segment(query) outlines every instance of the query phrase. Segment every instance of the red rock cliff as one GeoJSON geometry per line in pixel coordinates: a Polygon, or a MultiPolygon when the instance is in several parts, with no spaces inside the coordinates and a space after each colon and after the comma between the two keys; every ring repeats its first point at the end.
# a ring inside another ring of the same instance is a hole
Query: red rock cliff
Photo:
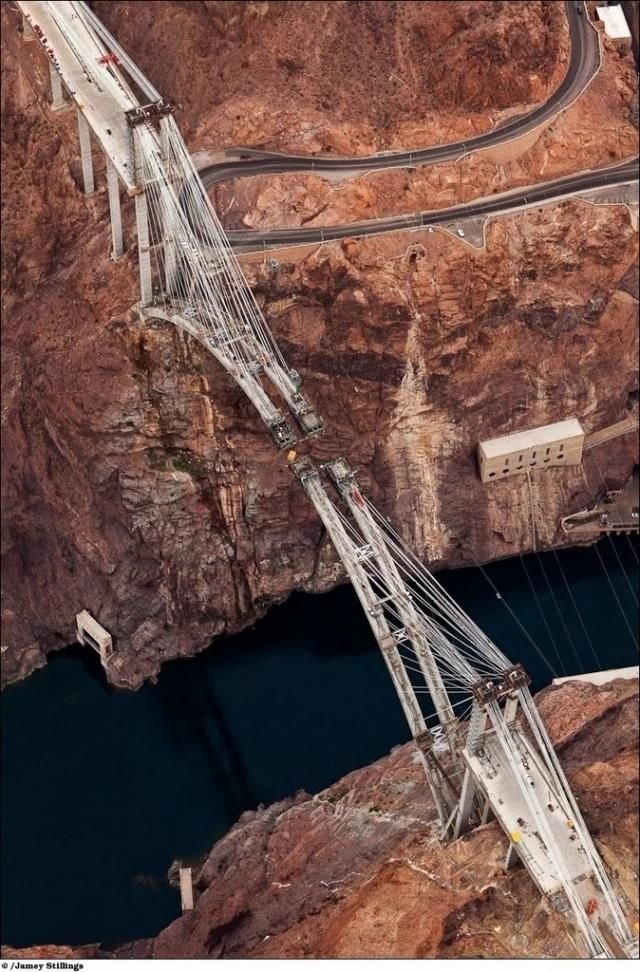
{"type": "MultiPolygon", "coordinates": [[[[244,397],[206,352],[166,325],[141,324],[129,310],[137,298],[135,254],[111,264],[105,190],[86,200],[78,190],[77,137],[72,113],[51,114],[44,101],[48,72],[36,44],[20,39],[17,16],[4,4],[2,57],[4,198],[2,412],[5,459],[3,470],[3,672],[16,679],[44,662],[44,652],[73,640],[73,615],[83,607],[92,611],[118,640],[118,684],[136,687],[170,658],[200,651],[221,631],[237,631],[296,588],[323,591],[344,577],[315,517],[244,397]]],[[[274,333],[327,423],[327,436],[308,447],[316,459],[347,453],[374,499],[403,529],[418,553],[436,567],[517,554],[530,546],[529,492],[517,479],[485,490],[475,474],[474,450],[477,439],[578,414],[589,431],[623,416],[637,389],[635,354],[637,299],[633,274],[637,240],[629,209],[574,202],[490,223],[482,251],[441,234],[396,235],[281,255],[277,274],[258,263],[246,269],[274,333]]],[[[419,131],[422,143],[464,132],[467,118],[475,131],[547,94],[560,78],[566,58],[566,32],[556,4],[530,3],[525,7],[531,41],[524,49],[509,26],[520,4],[318,4],[333,56],[335,101],[327,102],[320,60],[312,58],[301,73],[287,53],[308,26],[309,4],[140,3],[94,5],[160,89],[184,103],[181,119],[193,150],[251,139],[310,150],[327,143],[344,152],[395,144],[417,112],[415,97],[406,103],[399,86],[370,105],[364,90],[343,91],[353,67],[343,51],[357,32],[367,64],[382,43],[380,58],[431,91],[429,107],[442,121],[436,132],[427,117],[419,131]],[[492,52],[486,90],[480,91],[480,74],[464,71],[468,52],[492,52]],[[447,81],[442,71],[455,35],[459,51],[447,81]],[[322,115],[321,138],[309,137],[305,119],[322,115]],[[496,82],[515,70],[524,79],[517,89],[496,82]],[[178,57],[174,37],[180,35],[191,56],[178,57]],[[261,98],[273,99],[274,112],[260,111],[261,98]],[[411,49],[399,48],[410,26],[411,49]]],[[[597,468],[586,466],[587,484],[580,470],[553,470],[534,480],[534,502],[540,543],[557,541],[557,520],[603,487],[597,468]]],[[[626,480],[633,462],[633,443],[617,439],[597,456],[613,484],[626,480]]],[[[625,126],[623,96],[611,104],[625,126]]],[[[131,211],[124,207],[131,240],[131,211]]]]}

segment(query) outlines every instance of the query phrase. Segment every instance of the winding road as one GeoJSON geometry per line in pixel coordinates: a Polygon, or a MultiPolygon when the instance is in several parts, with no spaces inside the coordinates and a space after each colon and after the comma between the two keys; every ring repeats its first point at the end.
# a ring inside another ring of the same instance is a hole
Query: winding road
{"type": "MultiPolygon", "coordinates": [[[[544,104],[474,138],[416,150],[356,157],[313,156],[295,155],[250,148],[231,148],[226,151],[227,159],[200,167],[199,174],[207,188],[224,181],[248,176],[294,172],[332,173],[339,172],[360,172],[456,160],[469,153],[509,142],[530,132],[559,114],[575,101],[598,72],[600,65],[600,45],[598,33],[589,20],[583,0],[564,0],[570,35],[570,56],[566,74],[558,87],[544,104]]],[[[242,249],[329,241],[354,236],[363,236],[401,229],[441,225],[464,219],[505,213],[542,202],[603,187],[628,183],[638,178],[638,158],[603,169],[580,173],[533,186],[518,189],[450,208],[406,214],[334,226],[257,230],[226,231],[232,246],[242,249]]]]}

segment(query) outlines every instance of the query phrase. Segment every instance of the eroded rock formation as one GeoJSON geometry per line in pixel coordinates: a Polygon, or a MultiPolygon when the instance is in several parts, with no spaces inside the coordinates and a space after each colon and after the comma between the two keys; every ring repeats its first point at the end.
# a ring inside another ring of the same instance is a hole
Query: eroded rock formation
{"type": "MultiPolygon", "coordinates": [[[[43,100],[48,71],[36,44],[20,39],[15,12],[3,6],[3,161],[11,192],[4,194],[3,335],[3,678],[16,679],[44,662],[45,652],[73,641],[75,612],[87,607],[113,634],[118,648],[111,680],[131,688],[157,673],[164,660],[200,651],[220,632],[238,630],[297,588],[321,592],[344,577],[314,515],[242,394],[203,349],[164,324],[142,324],[130,309],[137,298],[135,251],[115,265],[109,259],[109,225],[104,187],[88,200],[79,193],[75,122],[71,112],[50,113],[43,100]]],[[[529,549],[531,520],[527,485],[514,479],[485,490],[475,474],[474,447],[479,438],[576,414],[590,431],[621,417],[637,392],[634,280],[635,234],[629,209],[574,202],[489,224],[484,251],[440,234],[402,234],[278,254],[280,270],[247,261],[247,273],[277,339],[327,423],[327,436],[305,447],[316,459],[347,453],[376,503],[404,528],[408,541],[436,568],[507,556],[529,549]]],[[[303,29],[289,20],[303,4],[112,4],[95,6],[163,92],[184,102],[181,121],[194,149],[269,137],[282,147],[317,148],[313,140],[282,137],[278,112],[260,116],[247,85],[271,98],[292,70],[263,44],[270,31],[303,29]],[[193,59],[170,58],[162,46],[178,28],[192,44],[193,59]],[[271,130],[245,132],[247,117],[262,117],[271,130]],[[239,51],[253,67],[252,79],[237,74],[239,51]]],[[[517,4],[416,4],[446,35],[466,17],[461,52],[500,43],[508,54],[492,66],[515,64],[530,81],[507,105],[477,98],[484,128],[496,120],[492,110],[517,110],[546,94],[562,74],[567,40],[555,4],[528,3],[529,35],[539,38],[524,51],[506,25],[517,4]]],[[[539,544],[557,541],[557,520],[602,489],[601,467],[612,485],[626,481],[633,463],[633,442],[621,439],[600,448],[597,468],[552,470],[532,482],[539,544]]],[[[456,134],[474,91],[437,83],[440,45],[415,22],[412,37],[431,43],[432,106],[449,119],[439,136],[456,134]]],[[[347,146],[340,141],[352,102],[372,129],[380,124],[379,107],[341,98],[324,119],[340,150],[373,149],[401,137],[384,126],[375,144],[361,131],[347,146]]],[[[371,19],[370,4],[321,4],[334,34],[345,17],[371,19]]],[[[319,69],[311,66],[288,103],[301,124],[319,69]]],[[[401,35],[409,5],[379,4],[401,35]]],[[[128,202],[124,220],[130,243],[132,213],[128,202]]],[[[465,54],[455,68],[462,79],[465,54]]]]}
{"type": "MultiPolygon", "coordinates": [[[[118,948],[116,957],[161,958],[397,958],[490,957],[565,958],[579,955],[564,923],[535,889],[523,868],[503,873],[507,841],[495,821],[448,845],[440,845],[433,830],[435,814],[423,773],[409,744],[364,769],[357,770],[314,797],[304,793],[266,808],[244,814],[236,826],[216,844],[195,874],[196,906],[155,937],[118,948]]],[[[632,928],[638,930],[638,682],[620,680],[598,687],[577,681],[544,690],[537,701],[590,829],[616,885],[632,928]]],[[[96,945],[77,950],[57,950],[50,946],[21,950],[3,949],[4,957],[109,956],[96,945]]]]}

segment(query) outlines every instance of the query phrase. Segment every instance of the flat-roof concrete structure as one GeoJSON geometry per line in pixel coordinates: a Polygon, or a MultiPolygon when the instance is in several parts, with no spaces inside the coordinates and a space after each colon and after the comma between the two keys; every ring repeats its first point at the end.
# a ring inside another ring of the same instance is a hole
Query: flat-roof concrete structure
{"type": "Polygon", "coordinates": [[[76,617],[77,639],[80,644],[92,647],[100,656],[102,663],[104,666],[113,652],[112,635],[96,621],[88,611],[82,610],[76,617]]]}
{"type": "Polygon", "coordinates": [[[621,40],[631,40],[631,33],[628,26],[626,18],[621,6],[619,4],[603,7],[596,7],[597,16],[602,22],[604,26],[606,36],[612,39],[621,40]]]}
{"type": "Polygon", "coordinates": [[[514,433],[478,443],[478,456],[481,479],[486,482],[548,466],[567,465],[576,465],[581,462],[585,433],[576,417],[556,423],[514,433]]]}

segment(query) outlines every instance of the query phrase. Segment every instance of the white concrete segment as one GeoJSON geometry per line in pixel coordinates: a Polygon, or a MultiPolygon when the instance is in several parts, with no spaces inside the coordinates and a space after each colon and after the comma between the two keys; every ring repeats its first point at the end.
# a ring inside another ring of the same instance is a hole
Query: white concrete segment
{"type": "Polygon", "coordinates": [[[617,5],[603,6],[596,7],[596,11],[599,19],[603,22],[606,34],[609,38],[616,39],[631,39],[631,33],[628,26],[626,18],[621,6],[617,5]]]}
{"type": "Polygon", "coordinates": [[[66,106],[61,79],[53,63],[50,60],[49,65],[52,97],[51,106],[52,110],[58,110],[66,106]]]}
{"type": "Polygon", "coordinates": [[[67,0],[58,0],[54,3],[18,1],[18,6],[33,28],[39,27],[43,34],[38,38],[57,70],[70,96],[84,116],[94,135],[112,161],[128,192],[132,194],[135,188],[130,132],[124,113],[138,103],[118,78],[112,66],[97,63],[106,50],[100,48],[73,4],[67,0]],[[56,15],[65,15],[65,34],[56,21],[56,15]]]}
{"type": "MultiPolygon", "coordinates": [[[[475,775],[480,780],[496,817],[535,883],[544,895],[553,896],[562,891],[562,883],[554,861],[547,848],[521,792],[512,767],[497,740],[489,733],[478,755],[465,757],[475,775]],[[517,844],[512,838],[517,834],[517,844]]],[[[590,898],[600,899],[600,895],[591,878],[591,869],[584,850],[563,800],[555,789],[524,735],[518,734],[521,752],[526,765],[526,776],[531,782],[532,792],[557,844],[562,850],[563,865],[571,876],[571,881],[586,906],[590,898]]]]}
{"type": "Polygon", "coordinates": [[[117,172],[110,158],[107,155],[106,160],[107,183],[112,231],[112,259],[117,260],[124,254],[124,248],[122,226],[119,182],[117,172]]]}
{"type": "Polygon", "coordinates": [[[95,188],[90,131],[88,124],[82,112],[78,109],[77,113],[83,181],[84,193],[89,194],[94,192],[95,188]]]}
{"type": "Polygon", "coordinates": [[[139,266],[141,297],[141,307],[151,304],[153,295],[152,286],[152,277],[150,251],[147,201],[145,193],[140,193],[135,196],[135,209],[139,259],[139,266]]]}

